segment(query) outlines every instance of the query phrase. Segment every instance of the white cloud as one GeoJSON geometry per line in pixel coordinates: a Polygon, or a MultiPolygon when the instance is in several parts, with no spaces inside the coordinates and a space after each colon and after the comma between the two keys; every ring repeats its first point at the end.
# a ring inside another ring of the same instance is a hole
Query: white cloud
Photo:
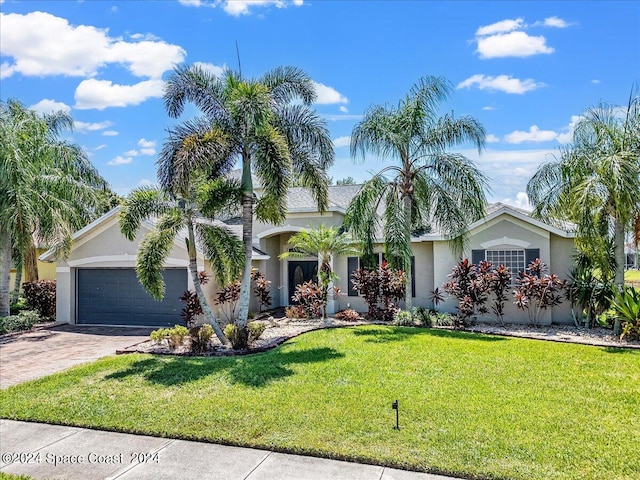
{"type": "Polygon", "coordinates": [[[539,54],[549,54],[554,53],[555,49],[546,45],[546,39],[542,36],[531,36],[522,31],[515,31],[505,34],[498,34],[477,39],[477,51],[482,59],[510,57],[526,57],[539,54]]]}
{"type": "Polygon", "coordinates": [[[149,186],[153,185],[153,182],[151,180],[142,178],[138,183],[138,186],[149,186]]]}
{"type": "Polygon", "coordinates": [[[482,110],[487,111],[492,111],[497,110],[497,108],[492,106],[486,106],[482,107],[482,110]]]}
{"type": "Polygon", "coordinates": [[[591,83],[596,84],[600,84],[601,82],[601,81],[597,79],[593,79],[592,81],[591,79],[591,83]]]}
{"type": "Polygon", "coordinates": [[[115,136],[119,135],[119,132],[111,130],[107,130],[102,133],[103,136],[115,136]]]}
{"type": "Polygon", "coordinates": [[[211,63],[195,62],[194,65],[201,68],[206,71],[210,72],[213,75],[218,77],[222,76],[223,72],[227,69],[226,64],[221,65],[223,66],[218,66],[211,63]]]}
{"type": "Polygon", "coordinates": [[[340,112],[347,113],[349,112],[348,108],[343,105],[342,104],[339,108],[340,112]]]}
{"type": "Polygon", "coordinates": [[[163,96],[163,80],[146,80],[133,85],[119,85],[107,80],[88,79],[81,82],[76,89],[75,94],[76,103],[75,108],[80,109],[95,109],[102,110],[108,107],[123,107],[131,105],[137,105],[150,98],[158,98],[163,96]]]}
{"type": "Polygon", "coordinates": [[[252,9],[256,7],[263,7],[273,5],[279,8],[284,8],[290,5],[299,6],[303,5],[303,0],[296,0],[292,2],[283,0],[222,0],[222,6],[223,10],[233,16],[237,16],[250,14],[252,9]]]}
{"type": "Polygon", "coordinates": [[[141,138],[138,142],[138,146],[139,146],[143,148],[152,148],[156,146],[156,141],[152,141],[141,138]]]}
{"type": "Polygon", "coordinates": [[[566,28],[573,25],[573,23],[567,21],[556,16],[552,16],[544,19],[544,21],[538,21],[533,24],[533,26],[540,26],[558,28],[566,28]]]}
{"type": "Polygon", "coordinates": [[[351,137],[349,136],[341,136],[333,140],[333,143],[334,147],[338,148],[342,147],[346,147],[350,146],[351,137]]]}
{"type": "Polygon", "coordinates": [[[487,143],[496,143],[500,141],[499,137],[493,134],[488,134],[485,139],[487,143]]]}
{"type": "Polygon", "coordinates": [[[112,166],[117,166],[129,164],[133,161],[133,157],[126,157],[118,156],[113,159],[106,164],[112,166]]]}
{"type": "Polygon", "coordinates": [[[126,157],[133,157],[138,156],[138,151],[134,149],[127,151],[122,154],[126,157]]]}
{"type": "Polygon", "coordinates": [[[504,136],[504,140],[508,143],[514,144],[518,144],[526,142],[545,142],[554,140],[558,136],[557,132],[550,130],[540,130],[538,126],[534,125],[530,127],[529,131],[521,131],[517,130],[504,136]]]}
{"type": "MultiPolygon", "coordinates": [[[[517,192],[524,192],[528,181],[536,171],[541,163],[555,159],[557,148],[539,149],[524,149],[498,150],[488,148],[480,154],[474,149],[462,149],[457,151],[477,163],[479,168],[488,174],[494,187],[493,192],[488,193],[491,201],[504,201],[504,199],[518,199],[517,192]]],[[[505,203],[515,204],[511,200],[505,203]]]]}
{"type": "Polygon", "coordinates": [[[108,30],[86,25],[72,25],[65,19],[48,13],[36,11],[24,15],[13,13],[0,15],[2,26],[0,33],[0,43],[2,47],[2,55],[13,58],[13,63],[3,62],[1,77],[5,78],[17,73],[27,76],[45,76],[56,75],[90,77],[95,76],[99,70],[109,64],[123,65],[134,75],[139,77],[160,78],[162,74],[184,59],[186,53],[180,46],[158,41],[127,42],[120,38],[110,37],[108,30]]]}
{"type": "Polygon", "coordinates": [[[140,154],[150,156],[155,155],[156,151],[154,148],[144,148],[140,150],[140,154]]]}
{"type": "Polygon", "coordinates": [[[558,134],[556,140],[561,144],[566,144],[570,143],[573,139],[573,135],[576,124],[582,119],[582,115],[572,115],[569,124],[563,128],[564,132],[558,134]]]}
{"type": "MultiPolygon", "coordinates": [[[[74,121],[74,128],[77,132],[82,133],[86,133],[90,131],[95,131],[104,130],[114,124],[109,121],[91,123],[79,121],[74,121]]],[[[103,136],[104,134],[107,132],[103,132],[103,136]]]]}
{"type": "Polygon", "coordinates": [[[481,74],[476,74],[457,84],[457,89],[466,88],[470,88],[475,85],[481,90],[496,90],[511,94],[522,94],[526,92],[534,90],[545,85],[542,83],[538,83],[531,79],[522,80],[517,78],[514,78],[509,75],[489,76],[481,74]]]}
{"type": "Polygon", "coordinates": [[[347,104],[348,100],[346,96],[343,95],[336,90],[332,87],[323,84],[318,82],[314,82],[313,81],[317,96],[316,104],[347,104]]]}
{"type": "Polygon", "coordinates": [[[263,7],[274,6],[278,8],[285,8],[289,6],[302,6],[305,0],[217,0],[208,1],[204,0],[178,0],[180,4],[186,6],[197,7],[204,6],[215,7],[220,5],[224,11],[233,16],[238,16],[251,14],[253,10],[258,7],[263,7]]]}
{"type": "Polygon", "coordinates": [[[522,191],[516,193],[515,199],[507,198],[502,200],[502,204],[503,203],[517,207],[526,210],[531,210],[531,206],[528,197],[526,193],[522,191]]]}
{"type": "Polygon", "coordinates": [[[97,151],[98,151],[103,149],[108,147],[107,146],[106,144],[102,144],[100,145],[99,145],[92,150],[97,151]]]}
{"type": "Polygon", "coordinates": [[[49,99],[44,99],[39,102],[29,107],[29,109],[33,110],[39,113],[49,113],[61,111],[69,113],[72,108],[64,103],[49,99]]]}
{"type": "Polygon", "coordinates": [[[492,35],[499,33],[503,33],[510,32],[514,30],[518,30],[523,27],[525,21],[521,18],[511,20],[509,19],[504,20],[485,26],[479,27],[476,33],[477,36],[492,35]]]}

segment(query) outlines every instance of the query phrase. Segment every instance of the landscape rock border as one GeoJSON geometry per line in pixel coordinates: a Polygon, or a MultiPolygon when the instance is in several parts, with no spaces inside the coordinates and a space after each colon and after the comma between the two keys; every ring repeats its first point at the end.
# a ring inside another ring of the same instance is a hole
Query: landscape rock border
{"type": "MultiPolygon", "coordinates": [[[[321,320],[294,319],[282,318],[261,320],[267,327],[262,336],[251,349],[235,350],[228,346],[221,345],[216,338],[212,339],[214,345],[212,350],[201,355],[192,355],[187,345],[171,351],[167,344],[157,344],[150,340],[138,343],[117,351],[116,354],[140,353],[161,355],[207,357],[240,356],[264,352],[280,345],[289,340],[307,332],[331,328],[340,328],[364,325],[392,325],[386,322],[361,320],[356,322],[345,321],[329,318],[325,323],[321,320]]],[[[621,341],[611,334],[611,331],[599,327],[588,329],[566,325],[545,325],[541,326],[521,325],[509,325],[505,327],[495,324],[477,324],[462,332],[497,335],[505,337],[520,338],[587,345],[592,346],[640,350],[640,342],[632,341],[621,341]]],[[[453,330],[453,327],[431,327],[442,330],[453,330]]]]}

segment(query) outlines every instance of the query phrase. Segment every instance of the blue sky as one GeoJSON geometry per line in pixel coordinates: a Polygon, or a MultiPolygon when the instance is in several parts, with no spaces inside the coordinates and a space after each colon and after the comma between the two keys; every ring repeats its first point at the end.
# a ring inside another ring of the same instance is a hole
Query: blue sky
{"type": "Polygon", "coordinates": [[[454,94],[442,107],[442,111],[476,116],[489,133],[486,152],[479,156],[473,149],[460,147],[491,179],[490,199],[526,207],[525,184],[541,162],[551,158],[570,138],[571,128],[583,110],[602,101],[624,105],[634,82],[640,81],[640,1],[475,2],[278,0],[50,1],[0,1],[0,98],[15,98],[39,111],[68,109],[77,123],[72,139],[86,149],[95,165],[116,191],[122,194],[139,185],[154,183],[156,155],[172,122],[163,110],[162,84],[174,64],[201,62],[216,70],[237,67],[235,41],[239,44],[243,76],[258,76],[278,65],[294,65],[304,69],[318,84],[319,100],[315,108],[326,118],[336,149],[336,162],[330,173],[335,179],[351,176],[362,182],[385,164],[374,157],[355,165],[349,156],[348,141],[351,130],[369,104],[396,103],[422,75],[444,75],[454,86],[454,94]]]}

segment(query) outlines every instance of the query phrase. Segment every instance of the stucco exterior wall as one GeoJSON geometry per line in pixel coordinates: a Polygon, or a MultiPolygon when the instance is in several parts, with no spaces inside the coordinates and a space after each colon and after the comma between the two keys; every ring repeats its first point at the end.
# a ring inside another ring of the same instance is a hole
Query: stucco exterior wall
{"type": "MultiPolygon", "coordinates": [[[[574,240],[569,238],[565,238],[555,235],[551,235],[550,241],[551,247],[551,252],[549,265],[551,273],[558,275],[562,279],[568,279],[573,265],[573,258],[576,253],[576,249],[574,240]]],[[[552,309],[552,321],[556,324],[574,324],[571,308],[571,303],[566,299],[562,304],[552,309]]]]}
{"type": "MultiPolygon", "coordinates": [[[[43,262],[37,259],[37,263],[38,275],[40,280],[56,280],[56,262],[43,262]]],[[[10,273],[10,282],[9,284],[12,291],[15,282],[16,272],[16,268],[11,268],[10,273]]],[[[38,257],[44,253],[47,249],[36,248],[36,257],[38,257]]],[[[22,282],[26,282],[26,270],[23,266],[22,273],[22,282]]]]}

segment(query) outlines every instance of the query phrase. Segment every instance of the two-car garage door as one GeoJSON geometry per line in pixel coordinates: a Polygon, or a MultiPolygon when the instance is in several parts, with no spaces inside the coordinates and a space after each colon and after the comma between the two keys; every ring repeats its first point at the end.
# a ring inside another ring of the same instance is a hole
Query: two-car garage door
{"type": "Polygon", "coordinates": [[[165,292],[163,301],[156,301],[146,292],[137,279],[135,268],[78,268],[77,273],[77,323],[86,324],[153,326],[170,326],[183,323],[180,314],[183,306],[178,299],[187,288],[187,270],[183,268],[169,269],[164,270],[165,292]]]}

